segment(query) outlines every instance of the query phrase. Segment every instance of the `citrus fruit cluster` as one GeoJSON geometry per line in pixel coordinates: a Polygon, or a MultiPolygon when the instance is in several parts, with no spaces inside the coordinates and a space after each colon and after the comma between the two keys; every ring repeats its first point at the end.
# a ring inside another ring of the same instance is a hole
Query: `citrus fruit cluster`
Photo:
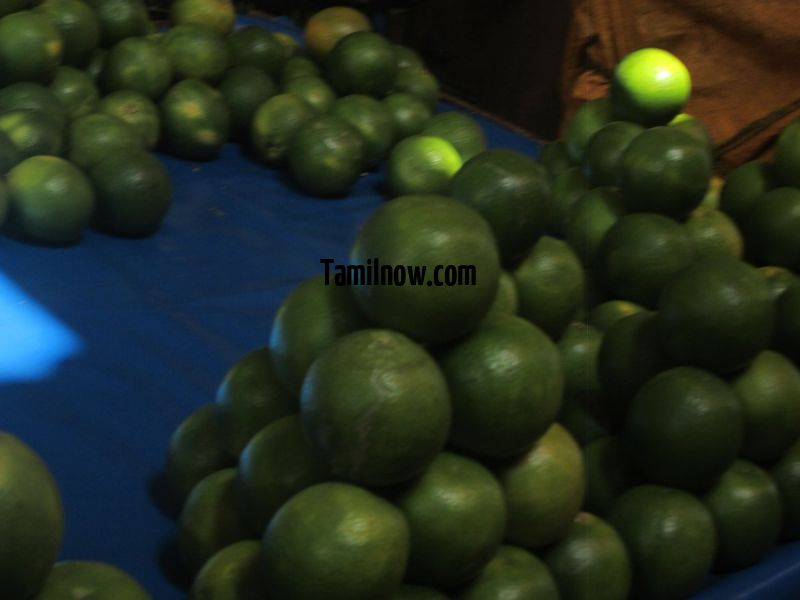
{"type": "Polygon", "coordinates": [[[194,598],[378,599],[441,598],[685,598],[699,588],[708,574],[742,568],[760,560],[777,541],[800,538],[800,395],[797,257],[791,237],[778,234],[791,215],[792,181],[779,173],[796,173],[796,124],[781,136],[774,164],[749,166],[723,184],[712,177],[711,141],[697,119],[678,117],[689,90],[648,98],[648,77],[665,78],[663,71],[686,69],[674,56],[656,53],[664,68],[636,69],[637,60],[654,56],[647,50],[623,60],[609,98],[585,105],[568,126],[565,138],[546,147],[539,161],[509,150],[480,150],[456,171],[445,195],[430,192],[401,194],[378,208],[361,227],[349,254],[351,268],[376,260],[382,265],[473,265],[477,277],[469,286],[334,284],[321,275],[302,282],[288,294],[275,315],[268,345],[241,357],[222,380],[214,402],[201,406],[178,427],[169,444],[166,473],[178,518],[178,545],[194,598]],[[721,196],[723,208],[731,202],[749,215],[743,220],[717,207],[721,196]],[[773,218],[755,218],[759,207],[773,218]]]}
{"type": "Polygon", "coordinates": [[[114,566],[98,562],[81,560],[56,562],[61,548],[64,529],[64,517],[61,497],[56,481],[45,463],[37,453],[16,436],[0,431],[0,533],[0,587],[4,600],[63,600],[67,598],[117,598],[121,600],[151,600],[151,596],[131,577],[114,566]]]}
{"type": "MultiPolygon", "coordinates": [[[[362,173],[375,170],[387,158],[387,187],[392,194],[448,192],[451,178],[464,161],[485,149],[486,141],[476,121],[463,113],[447,112],[434,115],[439,97],[439,84],[413,50],[391,42],[373,30],[370,21],[356,9],[332,6],[311,16],[304,28],[305,48],[294,46],[291,55],[273,69],[271,82],[255,92],[255,79],[249,76],[233,81],[226,78],[222,85],[240,141],[248,145],[255,156],[265,164],[288,169],[299,187],[313,196],[345,196],[362,173]]],[[[252,36],[270,37],[270,33],[252,26],[252,36]]]]}
{"type": "Polygon", "coordinates": [[[166,169],[151,152],[160,138],[160,115],[153,101],[173,79],[173,70],[154,38],[156,29],[141,0],[46,0],[27,10],[28,2],[5,2],[0,10],[0,222],[6,234],[38,243],[61,245],[76,242],[89,225],[113,235],[140,237],[154,233],[171,205],[172,188],[166,169]],[[134,81],[148,85],[133,86],[134,81]]]}

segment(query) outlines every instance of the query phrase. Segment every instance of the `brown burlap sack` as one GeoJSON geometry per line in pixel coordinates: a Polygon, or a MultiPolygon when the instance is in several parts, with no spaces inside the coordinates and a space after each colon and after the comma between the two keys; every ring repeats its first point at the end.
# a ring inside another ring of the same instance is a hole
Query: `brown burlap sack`
{"type": "Polygon", "coordinates": [[[583,101],[601,96],[607,92],[608,80],[615,64],[629,52],[645,47],[659,47],[674,53],[688,66],[693,80],[693,93],[685,111],[701,119],[714,137],[718,170],[723,174],[739,164],[766,153],[778,132],[800,114],[800,0],[573,0],[573,20],[563,63],[563,92],[566,120],[583,101]]]}

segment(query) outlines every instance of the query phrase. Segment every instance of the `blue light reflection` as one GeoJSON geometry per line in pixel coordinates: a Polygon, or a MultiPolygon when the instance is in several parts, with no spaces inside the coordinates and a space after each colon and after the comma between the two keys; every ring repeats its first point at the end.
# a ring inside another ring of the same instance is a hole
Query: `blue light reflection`
{"type": "Polygon", "coordinates": [[[12,282],[4,273],[0,270],[0,383],[36,380],[43,379],[53,372],[61,362],[82,350],[83,344],[78,336],[12,282]]]}

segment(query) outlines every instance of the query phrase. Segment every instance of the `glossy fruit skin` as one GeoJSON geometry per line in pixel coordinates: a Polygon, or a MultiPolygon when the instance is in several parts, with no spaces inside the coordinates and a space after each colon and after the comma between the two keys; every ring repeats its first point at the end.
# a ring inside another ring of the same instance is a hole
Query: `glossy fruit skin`
{"type": "Polygon", "coordinates": [[[279,419],[298,412],[297,398],[283,387],[273,366],[272,353],[268,348],[260,348],[244,355],[227,371],[216,392],[214,401],[217,409],[217,415],[224,446],[232,458],[238,458],[241,452],[254,435],[264,427],[279,419]]]}
{"type": "Polygon", "coordinates": [[[609,297],[627,300],[652,308],[657,305],[662,290],[681,271],[695,260],[694,248],[686,230],[673,220],[655,213],[633,213],[622,216],[610,227],[597,250],[597,265],[603,287],[609,297]]]}
{"type": "Polygon", "coordinates": [[[392,149],[388,163],[388,186],[394,196],[416,194],[447,194],[451,191],[453,177],[461,167],[461,158],[457,151],[448,141],[438,137],[422,135],[413,135],[402,140],[392,149]]]}
{"type": "Polygon", "coordinates": [[[500,272],[500,262],[495,240],[488,224],[476,211],[447,197],[434,195],[413,195],[394,199],[376,210],[362,228],[351,250],[350,265],[367,265],[367,261],[378,258],[381,265],[413,264],[426,267],[426,278],[432,285],[378,286],[359,285],[352,288],[357,304],[367,317],[380,325],[400,331],[421,342],[446,342],[467,334],[486,316],[496,294],[500,272]],[[438,286],[433,284],[436,265],[474,264],[474,280],[467,270],[462,270],[462,285],[446,285],[445,273],[439,272],[438,286]]]}
{"type": "Polygon", "coordinates": [[[727,214],[740,226],[744,224],[750,210],[762,195],[779,185],[773,166],[765,162],[759,161],[750,161],[739,166],[729,173],[720,191],[720,209],[727,214]]]}
{"type": "Polygon", "coordinates": [[[767,192],[756,201],[747,215],[747,221],[744,227],[747,239],[748,251],[760,264],[782,266],[797,272],[800,268],[800,241],[796,234],[800,223],[800,190],[793,187],[780,187],[767,192]]]}
{"type": "Polygon", "coordinates": [[[451,190],[454,198],[474,208],[486,218],[496,236],[503,260],[511,260],[524,255],[536,242],[544,232],[548,222],[550,187],[545,170],[532,159],[516,151],[504,149],[493,149],[479,153],[465,163],[453,178],[451,190]]]}
{"type": "Polygon", "coordinates": [[[69,150],[67,156],[69,160],[81,168],[88,169],[104,159],[109,152],[118,151],[143,149],[144,145],[143,140],[132,126],[115,116],[105,113],[92,113],[71,121],[68,131],[68,138],[69,150]]]}
{"type": "Polygon", "coordinates": [[[59,553],[63,539],[64,523],[63,507],[57,484],[47,466],[39,456],[20,439],[8,433],[0,432],[0,459],[3,465],[0,476],[0,533],[4,542],[0,547],[0,582],[4,595],[12,600],[23,600],[36,594],[41,588],[59,553]]]}
{"type": "Polygon", "coordinates": [[[506,537],[507,542],[531,549],[543,548],[561,538],[569,530],[583,503],[585,491],[585,467],[581,450],[572,436],[559,423],[554,423],[542,437],[522,456],[498,464],[495,472],[505,493],[508,518],[506,537]]]}
{"type": "Polygon", "coordinates": [[[583,194],[571,208],[567,219],[566,232],[566,240],[580,258],[584,266],[588,268],[595,266],[599,258],[600,249],[604,238],[608,232],[613,226],[626,212],[620,195],[617,189],[612,187],[597,187],[583,194]]]}
{"type": "Polygon", "coordinates": [[[96,203],[94,221],[99,228],[113,234],[128,237],[145,237],[154,234],[159,228],[172,204],[173,192],[171,181],[167,170],[155,156],[142,150],[124,150],[111,153],[90,168],[89,177],[94,187],[96,203]]]}
{"type": "Polygon", "coordinates": [[[617,184],[619,172],[619,162],[627,146],[639,135],[645,131],[644,127],[633,123],[622,121],[613,121],[601,127],[589,140],[583,157],[582,166],[584,174],[593,186],[613,186],[617,184]]]}
{"type": "Polygon", "coordinates": [[[745,367],[757,354],[766,348],[772,334],[775,311],[770,289],[756,269],[731,257],[707,257],[696,262],[682,272],[665,286],[658,303],[658,320],[661,339],[666,351],[677,361],[722,373],[729,373],[745,367]]]}
{"type": "Polygon", "coordinates": [[[161,117],[158,107],[146,96],[138,92],[127,90],[119,90],[103,97],[98,106],[98,111],[110,114],[128,123],[139,135],[145,148],[149,150],[155,148],[161,137],[161,117]]]}
{"type": "Polygon", "coordinates": [[[744,568],[758,562],[774,545],[778,539],[782,524],[783,509],[778,488],[767,472],[749,461],[737,460],[720,478],[716,485],[701,498],[714,518],[718,541],[718,547],[714,567],[716,571],[730,571],[744,568]]]}
{"type": "Polygon", "coordinates": [[[288,164],[295,180],[302,189],[311,194],[321,196],[340,196],[346,194],[356,182],[363,168],[364,143],[358,132],[345,121],[332,115],[324,115],[308,121],[299,127],[290,141],[287,153],[288,164]]]}
{"type": "Polygon", "coordinates": [[[341,39],[326,58],[326,74],[339,95],[362,94],[382,98],[391,90],[397,71],[396,58],[391,44],[379,34],[365,31],[352,33],[341,39]]]}
{"type": "Polygon", "coordinates": [[[90,61],[93,52],[99,43],[100,33],[100,23],[95,13],[88,4],[80,0],[46,0],[39,5],[37,9],[45,15],[60,33],[63,43],[63,51],[62,58],[63,64],[81,68],[86,67],[90,61]]]}
{"type": "Polygon", "coordinates": [[[613,120],[611,104],[609,98],[601,98],[584,103],[574,114],[567,125],[564,137],[569,158],[576,164],[580,164],[583,159],[586,148],[592,136],[604,126],[613,120]]]}
{"type": "Polygon", "coordinates": [[[236,501],[235,484],[236,468],[227,468],[215,472],[202,479],[192,490],[183,506],[178,521],[177,543],[182,563],[192,578],[214,554],[233,543],[246,539],[250,534],[239,513],[236,501]]]}
{"type": "Polygon", "coordinates": [[[304,38],[310,55],[318,61],[323,61],[341,39],[352,33],[362,31],[371,31],[372,27],[368,18],[361,12],[350,7],[334,6],[322,10],[314,14],[307,22],[304,29],[304,38]]]}
{"type": "Polygon", "coordinates": [[[768,464],[781,458],[800,436],[800,373],[792,361],[777,352],[768,350],[759,354],[744,371],[738,373],[731,383],[738,396],[742,410],[744,422],[744,434],[741,457],[758,462],[768,464]]]}
{"type": "Polygon", "coordinates": [[[737,396],[731,387],[723,380],[707,372],[689,367],[676,367],[660,373],[645,383],[636,394],[628,408],[624,428],[624,436],[626,447],[641,476],[651,482],[689,490],[707,489],[732,463],[740,451],[743,433],[743,420],[737,396]]]}
{"type": "Polygon", "coordinates": [[[561,240],[545,235],[540,238],[526,257],[516,264],[512,272],[519,294],[519,314],[541,328],[553,339],[559,339],[566,328],[574,319],[581,305],[585,288],[584,272],[578,258],[566,243],[561,240]]]}
{"type": "Polygon", "coordinates": [[[57,67],[61,62],[63,51],[63,41],[59,31],[44,14],[34,11],[20,11],[0,18],[0,87],[22,81],[33,81],[47,84],[51,80],[57,67]]]}
{"type": "Polygon", "coordinates": [[[560,595],[563,600],[577,600],[590,597],[599,600],[623,600],[628,597],[631,585],[631,565],[627,550],[620,536],[607,522],[596,516],[583,511],[576,518],[572,526],[563,539],[558,541],[544,553],[543,559],[553,575],[559,588],[560,595]]]}
{"type": "Polygon", "coordinates": [[[632,593],[640,597],[668,600],[687,597],[699,588],[711,568],[717,547],[716,536],[712,517],[701,501],[687,492],[655,485],[641,485],[628,490],[616,500],[608,517],[608,521],[619,533],[626,545],[632,562],[633,580],[632,593]]]}
{"type": "Polygon", "coordinates": [[[295,132],[301,125],[315,116],[315,111],[300,97],[293,94],[283,93],[272,97],[262,104],[253,115],[250,133],[250,144],[258,158],[267,164],[274,165],[283,164],[289,144],[295,132]]]}
{"type": "Polygon", "coordinates": [[[299,415],[290,415],[276,420],[263,428],[252,437],[241,453],[236,480],[238,503],[243,517],[253,534],[261,535],[271,519],[284,503],[297,493],[310,486],[325,481],[329,476],[327,467],[312,450],[305,438],[299,415]]]}
{"type": "Polygon", "coordinates": [[[198,573],[194,580],[188,596],[189,600],[203,600],[211,597],[217,600],[259,600],[265,597],[266,591],[261,572],[262,565],[261,548],[259,541],[250,539],[234,543],[220,550],[209,559],[198,573]]]}
{"type": "Polygon", "coordinates": [[[57,70],[53,80],[50,85],[50,89],[66,108],[70,119],[79,117],[93,112],[97,109],[99,101],[99,93],[93,81],[84,71],[71,67],[62,65],[57,70]]]}
{"type": "Polygon", "coordinates": [[[598,354],[598,376],[604,395],[604,405],[611,418],[619,423],[624,419],[630,402],[644,383],[673,364],[661,343],[656,313],[642,310],[617,321],[606,332],[598,354]]]}
{"type": "Polygon", "coordinates": [[[270,356],[275,374],[286,389],[294,396],[299,396],[305,375],[316,357],[339,337],[365,327],[366,323],[356,306],[350,288],[324,284],[324,274],[303,281],[286,296],[275,315],[269,341],[270,356]]]}
{"type": "Polygon", "coordinates": [[[348,600],[352,598],[378,598],[388,596],[402,581],[409,551],[409,530],[402,513],[388,502],[359,487],[344,483],[332,482],[315,485],[302,491],[282,506],[265,531],[262,545],[264,572],[270,594],[298,600],[315,600],[322,597],[334,600],[348,600]],[[310,537],[316,540],[314,553],[308,552],[307,541],[310,537]]]}
{"type": "Polygon", "coordinates": [[[153,100],[159,99],[166,92],[173,80],[174,68],[168,56],[159,43],[147,38],[134,37],[122,41],[111,48],[106,56],[102,74],[104,91],[107,93],[119,90],[131,90],[139,92],[153,100]]]}
{"type": "Polygon", "coordinates": [[[455,591],[454,599],[459,600],[495,600],[499,598],[508,598],[519,599],[528,598],[540,600],[559,600],[559,592],[555,582],[544,563],[533,554],[517,546],[505,545],[500,547],[496,554],[475,580],[463,588],[455,591]]]}
{"type": "Polygon", "coordinates": [[[207,26],[215,31],[220,35],[225,35],[229,33],[234,25],[236,15],[234,6],[231,0],[175,0],[170,6],[170,19],[175,25],[186,24],[194,24],[207,26]]]}
{"type": "Polygon", "coordinates": [[[152,600],[152,598],[140,584],[129,575],[118,568],[109,564],[91,561],[63,561],[55,564],[46,581],[43,590],[36,596],[36,600],[61,600],[86,594],[97,597],[112,597],[118,600],[152,600]]]}
{"type": "Polygon", "coordinates": [[[476,120],[467,114],[454,111],[439,112],[428,122],[423,131],[424,134],[442,137],[450,142],[458,151],[464,162],[487,150],[487,144],[484,133],[476,120]]]}
{"type": "Polygon", "coordinates": [[[306,436],[317,455],[329,465],[332,475],[358,484],[379,487],[405,482],[422,473],[445,445],[451,418],[451,409],[446,381],[435,362],[423,348],[403,335],[389,330],[364,329],[342,336],[319,354],[306,375],[301,392],[301,416],[306,436]]]}
{"type": "Polygon", "coordinates": [[[186,79],[174,85],[165,95],[161,101],[163,136],[167,149],[179,157],[191,160],[209,160],[217,157],[229,135],[230,117],[222,95],[216,90],[201,81],[193,79],[186,79]]]}
{"type": "Polygon", "coordinates": [[[690,96],[692,83],[688,69],[676,56],[664,50],[656,48],[643,48],[629,54],[616,66],[612,80],[611,99],[615,116],[620,119],[634,121],[650,127],[668,123],[680,112],[690,96]]]}
{"type": "Polygon", "coordinates": [[[166,32],[162,41],[162,46],[173,66],[176,80],[187,79],[198,79],[210,84],[217,84],[231,64],[231,56],[224,39],[215,32],[204,26],[198,25],[185,24],[176,26],[166,32]]]}
{"type": "Polygon", "coordinates": [[[286,62],[284,49],[276,36],[270,30],[257,26],[244,26],[231,33],[226,39],[233,66],[249,65],[260,69],[266,74],[272,77],[278,77],[283,69],[286,62]]]}
{"type": "Polygon", "coordinates": [[[179,512],[192,490],[201,480],[215,472],[233,466],[234,461],[225,450],[215,405],[210,402],[196,409],[179,424],[170,437],[165,464],[165,479],[172,504],[179,512]]]}
{"type": "Polygon", "coordinates": [[[40,243],[59,245],[73,243],[78,240],[89,223],[94,208],[95,200],[91,184],[85,176],[76,166],[61,158],[50,156],[34,156],[23,161],[11,170],[7,177],[11,200],[8,225],[12,231],[40,243]]]}
{"type": "Polygon", "coordinates": [[[712,160],[707,148],[699,144],[685,133],[670,127],[655,127],[642,133],[632,141],[621,155],[617,181],[627,208],[631,211],[655,212],[678,218],[682,217],[698,206],[705,196],[712,174],[712,160]]]}
{"type": "Polygon", "coordinates": [[[447,589],[468,582],[487,564],[499,547],[504,537],[506,525],[506,510],[503,495],[498,482],[490,472],[478,462],[453,453],[442,452],[422,476],[393,500],[403,512],[409,525],[411,545],[406,577],[407,581],[440,589],[447,589]]]}
{"type": "Polygon", "coordinates": [[[439,359],[451,393],[453,408],[453,421],[449,439],[455,446],[478,456],[497,458],[517,455],[529,448],[553,423],[560,407],[564,384],[563,370],[557,348],[543,331],[518,316],[499,315],[488,319],[471,334],[444,351],[439,359]],[[487,396],[493,398],[491,405],[486,403],[487,396]]]}
{"type": "Polygon", "coordinates": [[[387,156],[393,145],[395,138],[394,125],[391,115],[385,105],[379,101],[368,96],[356,94],[342,97],[337,100],[331,111],[331,113],[344,119],[361,135],[364,141],[364,159],[366,168],[373,169],[387,156]]]}

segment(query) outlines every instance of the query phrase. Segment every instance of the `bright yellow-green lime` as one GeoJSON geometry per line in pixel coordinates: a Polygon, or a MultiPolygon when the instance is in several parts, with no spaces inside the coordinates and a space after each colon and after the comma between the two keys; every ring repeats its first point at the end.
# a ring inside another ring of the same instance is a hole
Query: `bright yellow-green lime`
{"type": "Polygon", "coordinates": [[[643,48],[627,55],[616,67],[612,78],[611,97],[615,116],[620,119],[638,122],[647,126],[662,125],[667,123],[680,113],[690,96],[692,84],[689,71],[680,59],[666,50],[655,48],[643,48]]]}

